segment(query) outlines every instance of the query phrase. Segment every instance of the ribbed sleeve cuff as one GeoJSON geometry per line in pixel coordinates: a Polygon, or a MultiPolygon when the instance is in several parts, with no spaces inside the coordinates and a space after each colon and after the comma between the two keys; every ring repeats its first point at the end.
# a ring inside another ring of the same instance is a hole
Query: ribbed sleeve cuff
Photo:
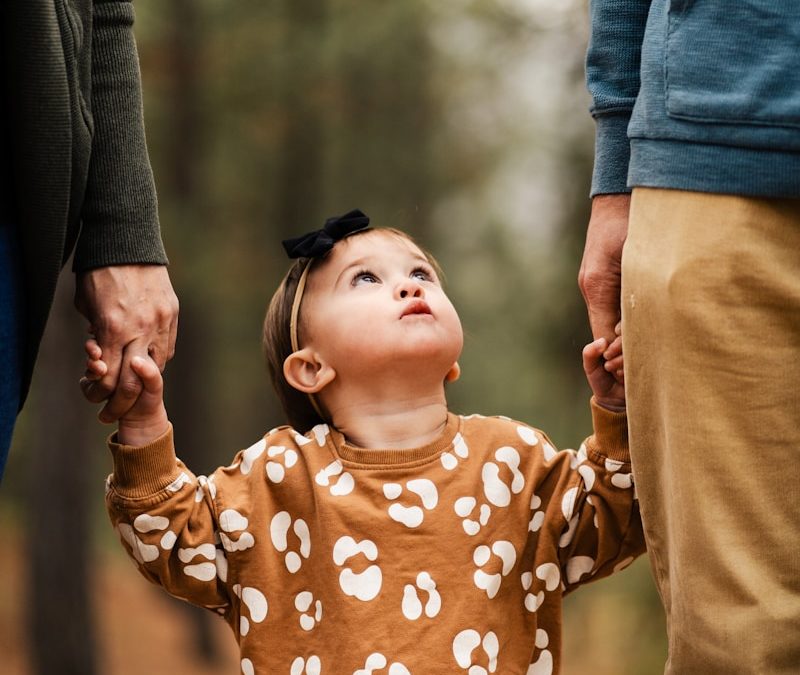
{"type": "Polygon", "coordinates": [[[116,432],[109,437],[108,444],[113,460],[113,473],[110,480],[114,490],[119,496],[136,499],[153,495],[168,487],[181,473],[174,450],[173,429],[171,423],[168,430],[161,436],[145,446],[131,446],[118,443],[116,432]]]}
{"type": "Polygon", "coordinates": [[[613,194],[630,192],[627,182],[630,156],[630,144],[627,134],[627,128],[630,117],[629,113],[621,114],[606,114],[595,117],[596,126],[595,149],[595,156],[591,190],[592,197],[598,194],[613,194]]]}
{"type": "Polygon", "coordinates": [[[625,463],[631,462],[628,441],[628,428],[626,412],[615,412],[602,407],[592,398],[590,403],[592,415],[594,432],[587,442],[588,449],[596,454],[609,459],[625,463]]]}

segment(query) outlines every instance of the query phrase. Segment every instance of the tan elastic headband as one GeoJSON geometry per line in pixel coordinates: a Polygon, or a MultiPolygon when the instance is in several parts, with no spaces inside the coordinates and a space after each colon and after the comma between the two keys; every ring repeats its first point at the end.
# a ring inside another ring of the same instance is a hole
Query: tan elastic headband
{"type": "Polygon", "coordinates": [[[310,259],[308,263],[304,268],[299,279],[295,293],[291,310],[290,321],[290,335],[291,347],[293,352],[299,351],[298,328],[298,320],[299,310],[308,276],[309,271],[314,261],[310,259]]]}
{"type": "MultiPolygon", "coordinates": [[[[296,352],[300,350],[298,335],[298,321],[299,311],[308,277],[309,271],[313,263],[313,259],[308,262],[303,270],[299,279],[295,293],[291,310],[290,319],[290,337],[292,352],[296,352]]],[[[325,416],[322,412],[313,394],[309,393],[307,395],[315,411],[321,419],[326,420],[325,416]]]]}

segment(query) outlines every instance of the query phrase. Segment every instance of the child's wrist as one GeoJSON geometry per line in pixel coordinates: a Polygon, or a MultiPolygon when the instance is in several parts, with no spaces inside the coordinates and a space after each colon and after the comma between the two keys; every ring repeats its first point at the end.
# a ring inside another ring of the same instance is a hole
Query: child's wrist
{"type": "Polygon", "coordinates": [[[626,403],[624,399],[605,399],[595,396],[594,400],[597,405],[612,412],[618,412],[616,413],[626,412],[626,403]]]}
{"type": "Polygon", "coordinates": [[[169,428],[169,421],[165,410],[162,405],[162,409],[153,415],[146,418],[134,419],[128,419],[124,418],[120,419],[118,427],[117,439],[120,444],[134,446],[144,446],[154,441],[163,435],[169,428]]]}

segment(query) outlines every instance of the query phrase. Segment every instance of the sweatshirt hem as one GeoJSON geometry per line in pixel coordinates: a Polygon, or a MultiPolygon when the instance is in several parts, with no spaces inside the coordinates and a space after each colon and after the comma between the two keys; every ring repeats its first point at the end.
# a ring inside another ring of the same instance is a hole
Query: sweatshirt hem
{"type": "Polygon", "coordinates": [[[800,198],[800,152],[755,149],[677,141],[634,138],[630,142],[631,152],[628,179],[628,187],[653,187],[711,193],[743,195],[755,197],[800,198]]]}

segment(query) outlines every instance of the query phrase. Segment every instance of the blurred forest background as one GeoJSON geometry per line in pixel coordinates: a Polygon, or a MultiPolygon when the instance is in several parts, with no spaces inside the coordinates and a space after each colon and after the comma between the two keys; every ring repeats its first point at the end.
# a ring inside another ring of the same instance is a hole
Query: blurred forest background
{"type": "MultiPolygon", "coordinates": [[[[588,11],[584,0],[405,0],[383,4],[344,0],[137,0],[137,33],[143,76],[148,140],[159,193],[162,228],[181,309],[177,354],[166,370],[169,408],[181,455],[197,473],[211,472],[283,419],[268,384],[260,350],[261,321],[267,301],[287,266],[279,240],[320,226],[324,218],[359,206],[379,225],[408,229],[440,259],[466,332],[461,381],[448,390],[452,409],[458,412],[502,413],[544,428],[560,446],[575,447],[589,431],[588,390],[581,371],[580,350],[590,335],[576,280],[588,214],[593,131],[583,79],[588,11]]],[[[109,675],[239,673],[233,639],[219,619],[174,601],[139,577],[106,521],[102,485],[110,466],[103,428],[79,393],[84,325],[71,305],[73,276],[65,272],[27,407],[20,419],[0,500],[0,650],[6,675],[109,675]]],[[[662,672],[665,656],[664,619],[644,558],[622,574],[567,598],[565,674],[638,675],[662,672]]]]}

